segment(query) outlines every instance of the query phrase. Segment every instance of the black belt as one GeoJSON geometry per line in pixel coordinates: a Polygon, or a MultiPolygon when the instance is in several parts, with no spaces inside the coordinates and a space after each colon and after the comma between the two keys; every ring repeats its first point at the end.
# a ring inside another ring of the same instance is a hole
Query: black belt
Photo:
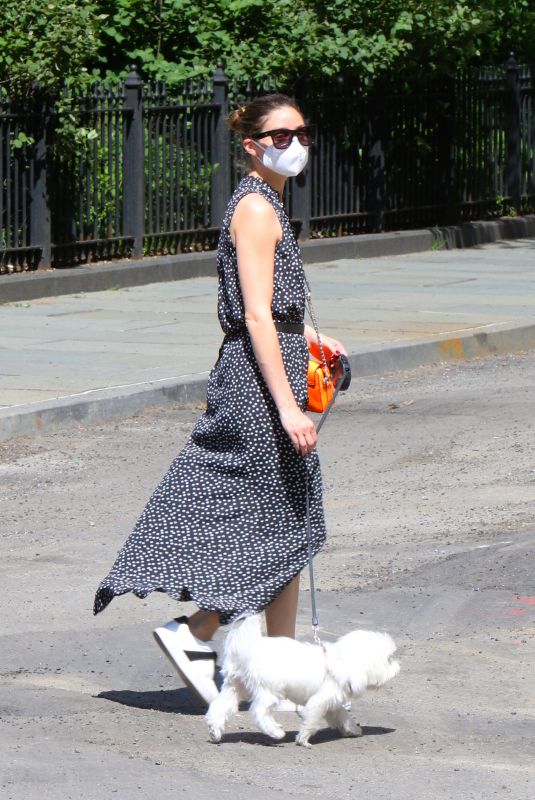
{"type": "Polygon", "coordinates": [[[304,327],[305,327],[303,323],[292,323],[286,322],[274,321],[275,328],[278,332],[287,333],[291,333],[303,335],[304,333],[304,327]]]}

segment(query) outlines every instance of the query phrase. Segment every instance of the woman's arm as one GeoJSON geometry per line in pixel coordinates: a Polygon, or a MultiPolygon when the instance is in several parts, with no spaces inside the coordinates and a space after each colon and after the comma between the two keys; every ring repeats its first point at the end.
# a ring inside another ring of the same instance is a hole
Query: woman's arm
{"type": "Polygon", "coordinates": [[[298,407],[287,378],[271,311],[273,291],[275,248],[282,235],[280,224],[272,206],[258,194],[250,193],[239,202],[234,213],[231,225],[231,235],[237,251],[238,270],[245,310],[245,320],[259,368],[277,407],[282,424],[297,450],[304,456],[315,448],[317,439],[315,428],[312,422],[298,407]]]}

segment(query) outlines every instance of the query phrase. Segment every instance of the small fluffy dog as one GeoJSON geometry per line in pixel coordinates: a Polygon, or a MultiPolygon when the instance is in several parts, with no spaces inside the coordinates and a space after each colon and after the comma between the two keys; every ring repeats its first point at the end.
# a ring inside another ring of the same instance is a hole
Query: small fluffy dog
{"type": "Polygon", "coordinates": [[[310,747],[309,738],[321,728],[324,720],[331,726],[335,727],[345,736],[358,736],[362,734],[360,727],[350,718],[347,709],[351,700],[368,688],[378,688],[397,675],[400,669],[399,663],[391,658],[397,648],[389,634],[358,630],[347,634],[333,643],[317,644],[301,643],[286,637],[262,637],[260,617],[255,615],[232,627],[226,639],[222,669],[224,680],[220,695],[210,703],[206,718],[212,741],[220,741],[228,721],[238,710],[240,700],[251,699],[250,710],[257,725],[266,734],[275,739],[282,739],[286,733],[271,714],[284,698],[300,706],[301,726],[296,738],[296,744],[310,747]]]}

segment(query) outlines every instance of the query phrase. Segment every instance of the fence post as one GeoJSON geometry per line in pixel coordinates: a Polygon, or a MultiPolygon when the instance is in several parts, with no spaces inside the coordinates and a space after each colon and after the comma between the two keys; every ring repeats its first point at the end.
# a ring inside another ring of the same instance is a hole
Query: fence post
{"type": "Polygon", "coordinates": [[[367,208],[370,221],[369,231],[375,233],[384,231],[384,221],[386,194],[385,155],[383,150],[384,108],[384,103],[381,103],[378,94],[370,95],[369,106],[369,130],[368,153],[367,208]]]}
{"type": "Polygon", "coordinates": [[[50,200],[48,191],[49,185],[49,142],[51,118],[51,98],[47,93],[43,94],[35,86],[38,98],[35,131],[35,141],[33,159],[33,169],[31,174],[29,194],[30,216],[29,235],[30,239],[29,246],[40,248],[41,252],[38,264],[38,269],[48,269],[51,265],[52,257],[50,200]]]}
{"type": "Polygon", "coordinates": [[[214,155],[213,160],[216,167],[212,172],[211,181],[211,226],[220,227],[231,193],[230,156],[230,137],[227,123],[228,107],[228,89],[229,79],[224,72],[220,63],[212,75],[213,95],[213,102],[216,107],[216,116],[214,130],[214,141],[213,145],[214,155]]]}
{"type": "MultiPolygon", "coordinates": [[[[309,238],[310,234],[311,200],[311,179],[310,172],[311,166],[304,168],[306,169],[293,179],[291,187],[291,212],[292,218],[301,222],[298,234],[298,238],[302,240],[309,238]]],[[[297,103],[305,115],[305,117],[309,116],[309,94],[306,76],[298,79],[294,88],[294,96],[297,103]]],[[[310,157],[314,158],[313,151],[310,157]]]]}
{"type": "Polygon", "coordinates": [[[457,101],[456,83],[454,78],[445,78],[443,84],[437,88],[442,97],[439,96],[437,103],[438,127],[438,158],[440,189],[440,202],[444,204],[444,214],[442,222],[447,225],[454,224],[457,220],[457,213],[456,180],[454,151],[456,130],[455,129],[455,105],[457,101]]]}
{"type": "Polygon", "coordinates": [[[301,222],[298,238],[303,239],[309,238],[310,232],[311,201],[311,193],[310,180],[308,176],[309,168],[304,168],[306,169],[293,179],[292,192],[292,217],[301,222]]]}
{"type": "Polygon", "coordinates": [[[143,111],[143,83],[134,64],[130,73],[124,81],[126,117],[125,124],[125,135],[123,157],[123,235],[134,239],[132,257],[143,257],[143,242],[145,230],[145,167],[144,144],[143,111]]]}
{"type": "Polygon", "coordinates": [[[520,101],[519,68],[513,53],[511,53],[506,63],[505,86],[505,127],[506,149],[505,193],[518,213],[520,213],[521,205],[521,155],[520,142],[521,138],[520,115],[520,101]]]}

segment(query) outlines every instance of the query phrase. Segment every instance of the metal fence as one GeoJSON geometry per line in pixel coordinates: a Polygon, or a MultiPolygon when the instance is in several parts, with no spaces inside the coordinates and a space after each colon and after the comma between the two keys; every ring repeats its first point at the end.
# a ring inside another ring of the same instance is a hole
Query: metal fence
{"type": "Polygon", "coordinates": [[[215,246],[218,231],[211,219],[211,196],[215,127],[218,109],[214,99],[213,87],[209,82],[200,84],[187,84],[180,96],[169,96],[164,85],[158,84],[147,92],[145,101],[146,115],[145,133],[146,195],[146,227],[144,249],[146,254],[174,251],[193,246],[197,240],[198,232],[202,230],[202,240],[205,246],[215,246]]]}
{"type": "Polygon", "coordinates": [[[37,180],[38,155],[25,142],[24,131],[32,120],[32,112],[18,113],[12,108],[9,97],[4,93],[0,93],[0,265],[16,261],[22,253],[24,264],[29,267],[36,267],[40,258],[40,247],[33,244],[36,233],[31,224],[32,218],[30,205],[31,191],[37,180]]]}
{"type": "Polygon", "coordinates": [[[53,262],[56,267],[67,266],[81,262],[130,256],[133,240],[123,224],[125,213],[125,159],[128,155],[126,147],[126,126],[132,113],[126,106],[126,86],[109,88],[96,87],[87,95],[65,92],[61,100],[64,114],[71,114],[75,120],[78,131],[76,139],[60,131],[58,119],[51,108],[52,123],[47,131],[39,132],[47,137],[45,145],[51,155],[48,161],[47,192],[41,202],[48,205],[50,225],[42,232],[45,238],[42,257],[44,263],[53,262]]]}
{"type": "MultiPolygon", "coordinates": [[[[243,171],[239,142],[231,138],[225,122],[230,107],[274,86],[236,85],[218,68],[210,81],[190,82],[173,92],[162,84],[146,85],[133,70],[123,84],[113,87],[96,86],[89,94],[64,93],[59,103],[36,97],[32,109],[14,110],[7,95],[0,96],[0,272],[50,266],[60,267],[108,259],[215,248],[220,224],[230,193],[243,171]],[[66,117],[74,121],[69,139],[61,125],[66,117]]],[[[311,90],[282,87],[298,98],[306,114],[319,127],[310,167],[288,185],[286,201],[295,229],[302,238],[422,227],[500,215],[511,209],[528,212],[535,207],[535,71],[510,59],[504,68],[486,68],[431,82],[416,77],[409,87],[391,79],[376,86],[373,93],[363,94],[355,83],[336,82],[311,90]]]]}

